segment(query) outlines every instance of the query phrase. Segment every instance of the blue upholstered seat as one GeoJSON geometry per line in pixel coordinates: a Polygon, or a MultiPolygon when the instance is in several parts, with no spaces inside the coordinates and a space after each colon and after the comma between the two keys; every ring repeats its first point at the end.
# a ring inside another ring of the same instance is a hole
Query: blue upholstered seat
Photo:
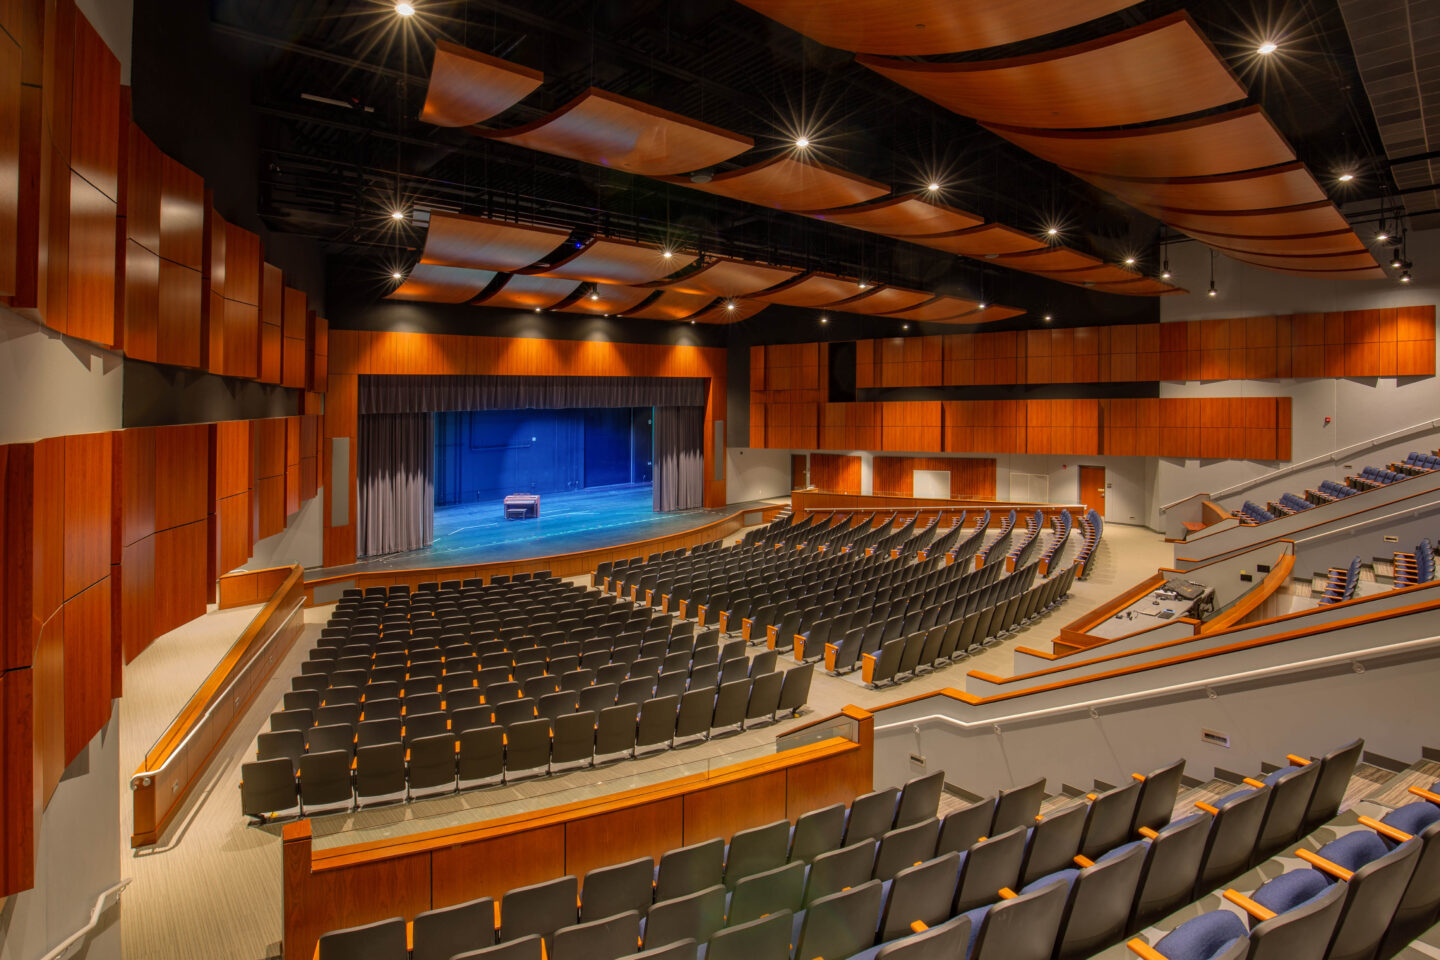
{"type": "Polygon", "coordinates": [[[1244,922],[1235,914],[1225,910],[1218,910],[1194,918],[1180,925],[1164,937],[1155,945],[1155,949],[1169,960],[1207,960],[1221,954],[1237,940],[1248,936],[1244,922]]]}

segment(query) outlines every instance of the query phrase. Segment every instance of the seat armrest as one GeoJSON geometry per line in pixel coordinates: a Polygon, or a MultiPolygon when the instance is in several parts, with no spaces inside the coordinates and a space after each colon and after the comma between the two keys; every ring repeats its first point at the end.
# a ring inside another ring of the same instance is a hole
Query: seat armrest
{"type": "Polygon", "coordinates": [[[1168,960],[1165,956],[1143,941],[1137,938],[1132,938],[1126,942],[1127,948],[1133,953],[1144,960],[1168,960]]]}
{"type": "Polygon", "coordinates": [[[1287,754],[1285,758],[1290,765],[1295,766],[1307,766],[1311,761],[1293,754],[1287,754]]]}
{"type": "Polygon", "coordinates": [[[1277,915],[1274,911],[1268,909],[1248,897],[1232,889],[1226,889],[1222,895],[1224,899],[1239,907],[1256,920],[1261,921],[1269,920],[1277,915]]]}
{"type": "Polygon", "coordinates": [[[1214,805],[1201,801],[1194,804],[1196,808],[1213,816],[1218,816],[1219,810],[1214,805]]]}
{"type": "Polygon", "coordinates": [[[1436,804],[1440,804],[1440,795],[1424,788],[1416,786],[1412,786],[1408,788],[1408,792],[1420,798],[1436,804]]]}
{"type": "Polygon", "coordinates": [[[1295,850],[1295,856],[1309,864],[1313,867],[1337,879],[1348,881],[1354,875],[1352,871],[1328,860],[1311,851],[1304,849],[1295,850]]]}
{"type": "Polygon", "coordinates": [[[1362,825],[1369,828],[1382,836],[1399,843],[1404,843],[1412,838],[1411,834],[1367,816],[1360,816],[1357,821],[1362,825]]]}
{"type": "Polygon", "coordinates": [[[910,923],[910,930],[914,933],[922,933],[929,929],[928,925],[922,921],[917,920],[910,923]]]}
{"type": "Polygon", "coordinates": [[[1137,832],[1143,837],[1150,840],[1155,840],[1158,836],[1158,832],[1152,828],[1148,827],[1140,827],[1137,832]]]}

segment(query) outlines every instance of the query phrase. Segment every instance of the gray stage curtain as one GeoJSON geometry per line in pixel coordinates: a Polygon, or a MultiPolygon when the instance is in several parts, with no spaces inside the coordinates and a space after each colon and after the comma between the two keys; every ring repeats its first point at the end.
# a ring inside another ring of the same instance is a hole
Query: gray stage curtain
{"type": "Polygon", "coordinates": [[[385,413],[361,415],[358,419],[357,480],[358,491],[357,520],[357,554],[363,557],[414,550],[429,546],[433,539],[433,451],[434,447],[433,418],[429,413],[385,413]]]}
{"type": "Polygon", "coordinates": [[[684,406],[680,407],[656,407],[654,422],[653,479],[653,508],[657,513],[698,508],[703,505],[704,487],[704,463],[703,459],[704,407],[684,406]]]}
{"type": "Polygon", "coordinates": [[[360,375],[358,386],[359,414],[404,413],[514,409],[570,409],[592,407],[705,407],[708,382],[703,378],[602,376],[586,377],[458,375],[360,375]]]}

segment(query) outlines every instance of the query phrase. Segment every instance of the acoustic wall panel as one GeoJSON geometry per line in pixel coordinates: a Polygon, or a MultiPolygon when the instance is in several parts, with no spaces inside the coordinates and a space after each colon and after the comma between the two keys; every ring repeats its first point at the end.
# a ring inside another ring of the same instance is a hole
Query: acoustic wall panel
{"type": "Polygon", "coordinates": [[[11,35],[0,30],[0,237],[6,240],[0,244],[0,296],[10,296],[17,291],[18,248],[15,240],[19,234],[21,144],[22,118],[21,48],[11,35]]]}
{"type": "Polygon", "coordinates": [[[878,457],[873,458],[873,494],[877,496],[915,496],[913,479],[915,470],[944,471],[950,474],[950,499],[994,499],[996,492],[996,461],[992,459],[925,457],[878,457]]]}
{"type": "Polygon", "coordinates": [[[437,41],[427,93],[420,118],[438,126],[461,127],[479,123],[513,106],[543,83],[543,73],[443,40],[437,41]]]}
{"type": "Polygon", "coordinates": [[[810,485],[819,491],[860,495],[862,488],[862,457],[819,453],[811,453],[809,457],[810,485]]]}
{"type": "Polygon", "coordinates": [[[102,579],[65,603],[63,613],[64,753],[66,766],[78,756],[110,718],[112,697],[111,587],[107,579],[102,579]]]}
{"type": "Polygon", "coordinates": [[[154,628],[157,635],[162,635],[206,613],[209,564],[206,557],[208,546],[208,521],[203,520],[159,532],[155,535],[154,628]]]}
{"type": "Polygon", "coordinates": [[[157,358],[160,363],[199,369],[202,359],[202,300],[209,295],[204,289],[202,276],[199,270],[162,258],[159,267],[159,310],[157,318],[157,358]]]}
{"type": "Polygon", "coordinates": [[[203,520],[209,513],[209,469],[210,457],[208,425],[200,424],[156,428],[154,441],[156,494],[155,509],[155,529],[163,530],[203,520]]]}
{"type": "Polygon", "coordinates": [[[15,670],[0,673],[0,895],[7,896],[34,885],[35,827],[34,784],[33,670],[15,670]]]}
{"type": "Polygon", "coordinates": [[[112,569],[112,602],[117,605],[118,615],[116,619],[120,633],[123,659],[127,664],[146,649],[157,635],[155,628],[155,556],[156,538],[151,535],[122,547],[120,564],[112,569]]]}
{"type": "Polygon", "coordinates": [[[69,182],[70,202],[66,264],[68,272],[67,307],[65,333],[109,347],[114,342],[116,245],[116,202],[77,173],[72,173],[69,182]]]}
{"type": "Polygon", "coordinates": [[[100,433],[61,437],[63,465],[63,517],[64,557],[63,596],[67,601],[108,576],[112,559],[111,552],[112,517],[111,508],[113,455],[111,448],[111,434],[100,433]]]}

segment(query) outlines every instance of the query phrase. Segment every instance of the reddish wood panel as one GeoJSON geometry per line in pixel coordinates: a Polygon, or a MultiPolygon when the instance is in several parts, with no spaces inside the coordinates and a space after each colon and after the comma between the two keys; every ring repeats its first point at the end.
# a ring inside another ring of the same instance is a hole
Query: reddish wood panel
{"type": "Polygon", "coordinates": [[[113,435],[113,451],[114,465],[112,469],[114,521],[112,537],[111,561],[120,560],[122,548],[150,536],[155,530],[156,504],[156,431],[153,427],[116,431],[113,435]]]}
{"type": "Polygon", "coordinates": [[[563,875],[565,868],[565,827],[558,825],[548,825],[537,829],[436,849],[431,855],[430,887],[433,905],[450,905],[483,896],[499,898],[504,891],[513,888],[512,876],[522,886],[563,875]]]}
{"type": "Polygon", "coordinates": [[[213,429],[215,472],[214,494],[217,500],[247,492],[252,488],[254,475],[252,430],[256,421],[243,420],[217,422],[213,429]]]}
{"type": "Polygon", "coordinates": [[[158,531],[205,520],[209,512],[209,500],[210,429],[208,425],[199,424],[157,428],[155,432],[156,482],[155,526],[158,531]]]}
{"type": "Polygon", "coordinates": [[[306,336],[308,303],[305,292],[288,286],[283,288],[282,320],[284,337],[291,339],[304,340],[306,336]]]}
{"type": "Polygon", "coordinates": [[[70,143],[71,168],[113,203],[119,199],[118,173],[120,134],[120,63],[85,17],[77,14],[75,18],[73,65],[74,69],[70,143]]]}
{"type": "Polygon", "coordinates": [[[70,208],[68,216],[66,318],[66,334],[108,346],[113,344],[115,335],[116,203],[79,175],[73,173],[70,178],[70,208]]]}
{"type": "Polygon", "coordinates": [[[258,307],[261,302],[262,245],[259,236],[237,225],[226,223],[225,227],[224,262],[224,296],[228,299],[258,307]]]}
{"type": "Polygon", "coordinates": [[[310,389],[319,393],[326,392],[328,381],[328,336],[329,324],[327,319],[316,316],[313,326],[310,389]]]}
{"type": "Polygon", "coordinates": [[[198,272],[202,269],[204,253],[204,186],[202,178],[177,161],[163,155],[161,174],[160,253],[164,259],[198,272]]]}
{"type": "Polygon", "coordinates": [[[260,334],[259,308],[253,305],[226,298],[223,302],[224,318],[224,338],[223,359],[225,375],[230,376],[256,380],[260,375],[260,334]]]}
{"type": "Polygon", "coordinates": [[[33,717],[34,733],[35,773],[40,782],[40,798],[42,810],[58,785],[66,765],[65,750],[65,665],[63,613],[59,609],[39,627],[31,672],[34,698],[33,717]]]}
{"type": "Polygon", "coordinates": [[[285,477],[283,473],[278,476],[258,478],[256,486],[255,495],[255,537],[257,541],[284,531],[286,514],[285,477]]]}
{"type": "Polygon", "coordinates": [[[93,585],[67,602],[63,612],[64,685],[65,695],[64,718],[64,749],[66,766],[75,759],[109,719],[112,699],[111,588],[107,579],[93,585]]]}
{"type": "Polygon", "coordinates": [[[298,389],[305,389],[307,382],[307,375],[305,351],[305,340],[286,337],[282,338],[281,360],[281,382],[283,386],[298,389]]]}
{"type": "Polygon", "coordinates": [[[32,671],[27,669],[0,672],[0,896],[7,896],[34,885],[35,828],[36,822],[33,797],[34,749],[32,671]]]}
{"type": "MultiPolygon", "coordinates": [[[[159,267],[159,308],[157,320],[157,362],[177,366],[199,368],[201,364],[201,309],[203,289],[203,279],[198,269],[175,263],[163,257],[159,267]]],[[[162,231],[162,247],[165,236],[162,231]]]]}
{"type": "Polygon", "coordinates": [[[285,480],[285,512],[288,518],[300,509],[300,469],[301,417],[286,418],[285,462],[284,476],[285,480]]]}
{"type": "MultiPolygon", "coordinates": [[[[17,291],[18,245],[15,241],[19,239],[21,146],[22,142],[22,60],[20,46],[11,35],[0,31],[0,236],[5,242],[0,244],[0,296],[10,296],[17,291]]],[[[6,868],[6,864],[0,860],[0,868],[6,868]]],[[[10,872],[6,869],[0,880],[10,872]]]]}
{"type": "Polygon", "coordinates": [[[65,597],[65,438],[50,438],[34,444],[32,545],[33,553],[33,622],[37,629],[62,607],[65,597]]]}
{"type": "Polygon", "coordinates": [[[125,244],[125,271],[123,279],[124,296],[117,328],[119,342],[127,357],[150,362],[158,362],[158,330],[160,266],[160,258],[133,239],[125,244]]]}
{"type": "Polygon", "coordinates": [[[260,478],[283,476],[286,457],[288,418],[271,418],[253,421],[255,444],[255,477],[260,478]]]}
{"type": "Polygon", "coordinates": [[[149,646],[157,635],[155,628],[155,536],[151,535],[124,546],[121,551],[121,562],[112,573],[112,602],[116,607],[115,622],[119,631],[124,662],[129,663],[149,646]]]}
{"type": "Polygon", "coordinates": [[[126,218],[126,238],[140,245],[155,255],[160,255],[161,211],[163,185],[164,155],[137,125],[128,124],[126,144],[126,184],[124,214],[126,218]]]}
{"type": "Polygon", "coordinates": [[[156,636],[162,635],[205,613],[208,590],[207,576],[209,567],[206,556],[208,545],[207,521],[201,521],[161,531],[155,535],[154,615],[156,636]]]}
{"type": "Polygon", "coordinates": [[[263,322],[259,329],[260,335],[259,352],[259,380],[266,383],[279,384],[282,378],[282,360],[283,340],[280,326],[263,322]]]}
{"type": "Polygon", "coordinates": [[[849,456],[819,453],[812,453],[809,458],[810,476],[810,484],[818,490],[829,492],[859,494],[862,487],[862,459],[858,456],[849,456]]]}
{"type": "Polygon", "coordinates": [[[215,506],[216,544],[216,568],[219,573],[224,574],[245,564],[253,553],[253,528],[251,504],[251,492],[247,491],[218,500],[215,506]]]}
{"type": "Polygon", "coordinates": [[[992,459],[920,457],[875,457],[873,463],[873,495],[913,496],[913,475],[915,470],[947,470],[951,475],[950,497],[955,499],[994,498],[996,490],[996,461],[992,459]]]}
{"type": "Polygon", "coordinates": [[[786,817],[786,774],[782,769],[735,782],[684,794],[684,843],[691,844],[715,837],[730,837],[737,831],[767,824],[786,817]]]}
{"type": "Polygon", "coordinates": [[[112,517],[111,513],[112,467],[111,434],[102,433],[63,437],[64,568],[63,595],[67,599],[80,593],[107,576],[111,562],[112,517]]]}
{"type": "Polygon", "coordinates": [[[881,449],[900,451],[940,451],[942,442],[941,405],[935,401],[881,402],[881,449]]]}
{"type": "Polygon", "coordinates": [[[4,549],[5,563],[0,564],[0,670],[17,669],[31,664],[36,626],[34,618],[35,602],[35,553],[34,530],[35,488],[34,479],[35,444],[13,444],[0,447],[0,511],[0,549],[4,549]]]}

